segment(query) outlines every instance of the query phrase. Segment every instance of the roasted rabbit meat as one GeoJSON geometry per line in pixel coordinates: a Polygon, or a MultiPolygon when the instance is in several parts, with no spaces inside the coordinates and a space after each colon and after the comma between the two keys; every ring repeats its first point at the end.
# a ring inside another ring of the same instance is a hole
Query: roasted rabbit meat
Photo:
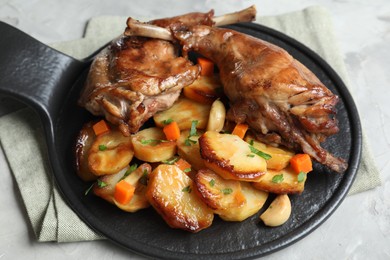
{"type": "MultiPolygon", "coordinates": [[[[142,30],[133,32],[126,30],[124,34],[114,41],[96,57],[92,64],[86,83],[78,103],[95,115],[103,116],[114,125],[118,125],[122,133],[127,136],[138,131],[142,124],[159,111],[169,108],[178,98],[182,88],[190,84],[198,77],[199,67],[187,59],[179,56],[179,47],[170,41],[170,34],[168,30],[168,38],[162,39],[142,37],[142,30]]],[[[219,17],[213,17],[214,13],[212,10],[206,13],[192,13],[170,18],[154,20],[144,24],[158,29],[155,33],[161,36],[161,29],[168,28],[173,25],[178,26],[188,26],[198,24],[211,26],[215,24],[220,25],[241,21],[251,21],[255,15],[256,8],[252,7],[243,11],[219,17]]],[[[140,22],[129,18],[127,24],[136,24],[140,22]]]]}
{"type": "Polygon", "coordinates": [[[308,69],[284,50],[272,44],[251,36],[227,29],[197,25],[198,26],[172,28],[175,37],[180,41],[185,51],[193,50],[215,62],[219,69],[224,91],[230,102],[230,107],[227,118],[237,123],[246,122],[264,140],[283,144],[288,147],[308,153],[313,158],[336,172],[344,172],[348,164],[342,159],[336,157],[321,147],[320,142],[324,141],[326,137],[338,132],[338,123],[335,116],[338,97],[322,84],[318,78],[308,69]]]}

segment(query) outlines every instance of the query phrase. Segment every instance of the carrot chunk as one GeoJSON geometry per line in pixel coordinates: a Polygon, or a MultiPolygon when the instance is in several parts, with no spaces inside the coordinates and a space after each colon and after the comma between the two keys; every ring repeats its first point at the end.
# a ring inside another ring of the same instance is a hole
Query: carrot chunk
{"type": "Polygon", "coordinates": [[[301,172],[307,173],[313,170],[312,166],[312,162],[310,156],[307,154],[295,154],[290,160],[290,164],[295,173],[299,174],[301,172]]]}
{"type": "Polygon", "coordinates": [[[108,125],[105,120],[100,120],[99,122],[95,123],[92,127],[96,136],[106,133],[110,131],[110,129],[108,125]]]}
{"type": "Polygon", "coordinates": [[[125,181],[126,180],[121,180],[115,185],[114,198],[117,202],[124,205],[125,204],[129,203],[133,197],[135,189],[135,187],[131,184],[125,181]]]}
{"type": "Polygon", "coordinates": [[[247,131],[249,126],[247,125],[248,124],[238,123],[233,130],[232,134],[235,135],[239,136],[242,140],[243,139],[247,131]]]}
{"type": "Polygon", "coordinates": [[[187,161],[182,158],[181,158],[175,162],[175,165],[180,168],[180,169],[186,173],[190,172],[191,170],[191,164],[187,162],[187,161]]]}
{"type": "Polygon", "coordinates": [[[168,124],[163,127],[163,131],[167,139],[171,141],[179,139],[180,135],[180,129],[177,123],[177,122],[174,121],[168,124]]]}
{"type": "Polygon", "coordinates": [[[206,58],[199,57],[198,56],[197,61],[201,68],[200,75],[203,76],[212,76],[214,73],[214,63],[206,58]]]}

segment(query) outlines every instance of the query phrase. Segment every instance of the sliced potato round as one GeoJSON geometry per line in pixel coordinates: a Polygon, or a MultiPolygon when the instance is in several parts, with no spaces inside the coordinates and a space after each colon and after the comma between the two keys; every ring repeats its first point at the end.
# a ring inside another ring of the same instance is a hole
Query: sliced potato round
{"type": "Polygon", "coordinates": [[[217,213],[221,210],[224,210],[229,208],[238,207],[242,206],[246,201],[245,197],[241,191],[241,186],[239,181],[233,180],[228,180],[224,179],[217,174],[212,171],[208,169],[202,169],[197,172],[194,180],[198,191],[203,201],[211,208],[217,213]]]}
{"type": "Polygon", "coordinates": [[[265,175],[261,176],[261,178],[255,182],[251,183],[254,187],[260,190],[266,191],[277,194],[298,194],[303,192],[305,183],[307,177],[306,174],[302,173],[304,175],[300,176],[294,172],[290,167],[285,168],[279,171],[268,170],[265,175]]]}
{"type": "Polygon", "coordinates": [[[289,162],[292,157],[295,153],[285,148],[275,147],[271,146],[255,140],[250,136],[245,137],[245,141],[253,143],[252,145],[257,149],[265,153],[269,154],[273,158],[270,158],[267,162],[267,169],[270,169],[278,171],[281,170],[289,165],[289,162]]]}
{"type": "Polygon", "coordinates": [[[110,132],[97,136],[90,149],[88,159],[88,166],[92,173],[99,176],[109,174],[114,174],[118,172],[129,164],[133,157],[134,153],[132,145],[131,138],[125,136],[118,130],[111,130],[110,132]]]}
{"type": "Polygon", "coordinates": [[[226,221],[242,221],[252,216],[258,212],[262,208],[268,197],[268,193],[256,189],[251,186],[250,183],[245,182],[241,182],[241,190],[246,200],[242,206],[238,207],[232,207],[221,210],[218,213],[221,218],[226,221]]]}
{"type": "Polygon", "coordinates": [[[88,161],[88,157],[89,151],[96,138],[96,136],[93,130],[92,126],[94,122],[88,122],[82,127],[76,140],[75,150],[76,164],[76,171],[78,175],[82,180],[86,181],[90,181],[95,180],[98,176],[92,173],[89,168],[88,161]]]}
{"type": "Polygon", "coordinates": [[[208,104],[212,104],[214,100],[218,99],[218,88],[223,88],[218,76],[200,76],[191,84],[183,88],[183,94],[188,98],[198,102],[208,104]]]}
{"type": "Polygon", "coordinates": [[[140,131],[131,137],[134,149],[134,153],[135,157],[142,161],[149,162],[158,162],[172,158],[176,153],[176,149],[177,149],[175,141],[167,141],[165,135],[161,129],[156,127],[152,127],[140,131]]]}
{"type": "Polygon", "coordinates": [[[199,138],[199,143],[201,156],[204,160],[207,167],[226,179],[231,179],[245,181],[257,181],[266,171],[266,160],[263,158],[252,153],[249,144],[235,135],[227,134],[221,134],[214,131],[208,131],[199,138]]]}
{"type": "Polygon", "coordinates": [[[207,125],[211,104],[202,104],[184,97],[180,97],[174,104],[172,107],[167,110],[158,113],[153,116],[154,121],[157,126],[162,128],[167,120],[172,120],[176,122],[181,130],[190,129],[191,125],[194,120],[198,121],[197,128],[200,129],[205,129],[207,125]]]}
{"type": "Polygon", "coordinates": [[[145,195],[146,189],[146,181],[151,171],[151,167],[148,163],[144,163],[137,168],[133,169],[129,166],[123,169],[119,172],[115,174],[102,176],[98,178],[99,182],[94,185],[93,190],[94,194],[98,196],[115,205],[121,209],[128,212],[135,212],[141,209],[149,207],[150,205],[145,195]],[[114,198],[115,186],[121,179],[124,179],[131,184],[136,188],[133,197],[128,204],[121,204],[116,202],[114,198]],[[144,181],[140,180],[144,179],[144,181]]]}
{"type": "Polygon", "coordinates": [[[283,195],[278,195],[272,202],[269,207],[260,217],[260,218],[264,223],[265,225],[273,227],[279,226],[285,223],[289,218],[291,214],[291,203],[289,197],[285,194],[281,194],[283,195]]]}
{"type": "Polygon", "coordinates": [[[195,189],[193,181],[182,171],[176,165],[171,165],[161,164],[151,173],[147,187],[146,196],[149,202],[162,217],[170,227],[181,229],[195,233],[210,226],[212,223],[214,215],[212,211],[198,196],[194,190],[195,189]]]}
{"type": "Polygon", "coordinates": [[[180,137],[177,141],[178,153],[180,157],[181,157],[191,164],[193,169],[198,170],[205,168],[205,165],[203,160],[200,155],[199,144],[198,140],[200,136],[200,135],[204,133],[202,131],[198,131],[198,135],[190,137],[190,131],[188,130],[184,130],[186,131],[182,131],[180,137]]]}

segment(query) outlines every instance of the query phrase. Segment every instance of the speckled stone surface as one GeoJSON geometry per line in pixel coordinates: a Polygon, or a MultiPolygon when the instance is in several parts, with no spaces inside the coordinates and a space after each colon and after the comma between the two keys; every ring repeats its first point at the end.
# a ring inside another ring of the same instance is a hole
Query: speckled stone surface
{"type": "MultiPolygon", "coordinates": [[[[390,179],[389,175],[390,131],[389,125],[390,105],[387,100],[388,95],[390,48],[390,3],[386,0],[360,1],[343,1],[307,0],[289,1],[285,0],[267,1],[201,1],[197,2],[187,1],[115,1],[81,1],[69,0],[65,2],[44,0],[18,1],[9,1],[5,0],[0,2],[0,19],[17,27],[45,43],[51,43],[81,38],[87,21],[93,16],[108,15],[143,17],[164,17],[191,11],[204,11],[214,7],[217,14],[228,13],[256,3],[260,15],[274,15],[301,9],[313,5],[320,5],[328,9],[332,17],[335,31],[350,79],[350,88],[360,113],[362,123],[375,159],[382,176],[382,185],[372,190],[347,197],[335,213],[319,228],[296,244],[266,257],[264,259],[279,259],[285,257],[291,259],[390,259],[390,199],[390,179]]],[[[0,259],[82,259],[118,259],[141,258],[106,241],[70,243],[37,243],[30,229],[25,211],[3,154],[0,152],[0,188],[3,192],[0,200],[2,207],[0,214],[0,259]]]]}

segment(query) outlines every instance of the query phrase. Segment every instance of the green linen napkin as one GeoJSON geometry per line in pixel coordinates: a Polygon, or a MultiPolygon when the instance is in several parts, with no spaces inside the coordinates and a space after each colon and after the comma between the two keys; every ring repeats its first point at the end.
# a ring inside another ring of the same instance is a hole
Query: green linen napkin
{"type": "MultiPolygon", "coordinates": [[[[65,242],[103,239],[84,223],[77,216],[65,203],[61,197],[53,181],[52,174],[48,165],[48,159],[42,127],[36,114],[31,109],[27,108],[4,116],[0,118],[0,141],[11,170],[21,194],[30,221],[38,241],[52,241],[65,242]]],[[[259,17],[257,22],[285,33],[303,43],[319,54],[337,71],[348,86],[347,73],[334,36],[330,17],[326,10],[320,7],[311,7],[301,11],[270,17],[259,17]]],[[[91,54],[97,49],[122,33],[125,25],[126,17],[97,17],[89,21],[84,39],[53,44],[52,47],[76,58],[81,59],[91,54]]],[[[349,194],[365,191],[380,185],[380,176],[371,155],[365,137],[363,143],[363,156],[357,176],[349,194]]]]}

